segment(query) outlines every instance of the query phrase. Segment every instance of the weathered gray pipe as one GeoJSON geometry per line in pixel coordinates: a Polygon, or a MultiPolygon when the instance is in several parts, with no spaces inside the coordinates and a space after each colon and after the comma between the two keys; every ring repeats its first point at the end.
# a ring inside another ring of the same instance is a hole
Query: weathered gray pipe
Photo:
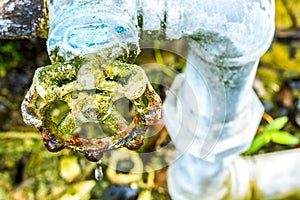
{"type": "MultiPolygon", "coordinates": [[[[104,53],[103,49],[107,49],[112,59],[122,55],[128,58],[139,53],[139,34],[147,34],[151,32],[154,36],[164,36],[168,39],[188,38],[190,48],[185,73],[177,77],[164,104],[164,120],[177,150],[177,160],[170,166],[168,175],[169,189],[172,199],[250,199],[252,194],[249,190],[253,190],[257,196],[267,199],[280,198],[288,194],[299,194],[296,190],[280,190],[280,186],[272,187],[267,176],[254,176],[248,179],[244,177],[253,169],[256,174],[271,175],[273,168],[263,169],[262,165],[271,166],[270,162],[278,162],[283,156],[276,154],[268,155],[262,159],[254,157],[255,162],[236,157],[249,147],[256,130],[262,114],[263,108],[252,89],[252,85],[259,58],[269,47],[274,31],[274,1],[264,0],[230,0],[225,2],[221,0],[204,1],[194,0],[185,1],[181,0],[135,0],[78,1],[52,1],[48,3],[50,29],[47,42],[49,54],[53,61],[57,61],[92,52],[104,53]],[[254,181],[258,187],[249,187],[254,181]]],[[[285,178],[285,188],[292,188],[298,187],[299,174],[295,173],[293,179],[285,178]]],[[[289,161],[295,156],[299,158],[298,152],[288,152],[289,161]]],[[[8,38],[13,36],[7,36],[9,29],[5,29],[0,36],[8,38]]],[[[284,167],[286,171],[295,169],[295,164],[284,167]]],[[[4,25],[5,17],[1,16],[0,25],[4,25]]],[[[280,168],[275,168],[274,174],[281,173],[280,168]]],[[[20,32],[24,37],[31,34],[20,32]]],[[[38,36],[38,32],[33,32],[32,36],[38,36]]]]}
{"type": "Polygon", "coordinates": [[[207,162],[197,159],[190,155],[186,154],[181,157],[179,162],[175,162],[168,174],[172,181],[169,181],[169,189],[172,195],[172,199],[191,199],[196,200],[201,199],[217,200],[217,199],[240,200],[248,200],[252,199],[261,200],[291,200],[300,199],[300,183],[299,179],[300,175],[299,167],[300,163],[300,150],[289,150],[285,151],[250,157],[236,157],[227,163],[217,162],[218,163],[207,162]],[[193,162],[193,166],[187,170],[187,165],[193,162]]]}
{"type": "MultiPolygon", "coordinates": [[[[285,151],[263,155],[252,157],[254,158],[249,157],[244,160],[248,170],[249,174],[249,182],[250,188],[254,191],[252,195],[254,197],[253,199],[291,199],[291,200],[300,199],[300,180],[299,182],[300,173],[299,169],[300,163],[300,150],[288,150],[285,151]]],[[[243,175],[237,172],[237,177],[243,175]]],[[[238,168],[238,165],[234,166],[238,168]]]]}
{"type": "Polygon", "coordinates": [[[220,0],[201,2],[198,6],[194,5],[195,10],[191,9],[187,14],[190,20],[196,22],[190,24],[189,28],[196,27],[197,23],[201,25],[198,34],[192,36],[185,74],[175,80],[164,104],[164,118],[171,137],[177,148],[177,159],[168,169],[168,181],[169,191],[173,199],[183,200],[200,199],[282,199],[299,197],[300,174],[296,170],[300,160],[298,156],[299,151],[280,153],[251,158],[243,158],[237,156],[248,148],[256,131],[262,114],[263,108],[252,89],[253,81],[260,56],[269,48],[274,32],[274,1],[226,1],[226,7],[220,0]],[[196,20],[191,20],[194,16],[196,20]]]}

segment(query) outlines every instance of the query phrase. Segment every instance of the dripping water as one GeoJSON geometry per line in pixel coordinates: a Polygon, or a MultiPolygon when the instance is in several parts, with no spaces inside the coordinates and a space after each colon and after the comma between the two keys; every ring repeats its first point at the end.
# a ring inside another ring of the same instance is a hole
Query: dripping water
{"type": "Polygon", "coordinates": [[[103,172],[101,164],[102,164],[102,160],[100,158],[100,160],[96,162],[96,166],[95,170],[94,174],[95,172],[95,178],[97,181],[101,181],[103,178],[103,172]]]}

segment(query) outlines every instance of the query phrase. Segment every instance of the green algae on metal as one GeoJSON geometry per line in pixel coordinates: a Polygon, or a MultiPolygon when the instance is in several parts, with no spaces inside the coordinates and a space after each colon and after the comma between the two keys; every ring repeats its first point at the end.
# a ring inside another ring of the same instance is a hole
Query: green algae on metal
{"type": "Polygon", "coordinates": [[[158,121],[161,117],[161,100],[150,84],[144,71],[137,65],[124,63],[118,60],[108,60],[96,54],[90,54],[83,56],[78,56],[68,61],[58,62],[51,65],[39,68],[36,72],[33,79],[33,83],[22,104],[22,110],[23,118],[26,124],[34,126],[40,130],[45,144],[49,151],[55,152],[67,147],[76,151],[83,152],[89,160],[96,161],[100,160],[103,152],[115,149],[121,147],[126,147],[130,149],[138,149],[143,143],[143,136],[148,126],[158,121]],[[114,134],[102,138],[98,137],[94,138],[85,138],[80,131],[80,127],[87,123],[103,124],[109,128],[114,134]],[[135,114],[131,122],[126,120],[115,107],[114,102],[122,98],[125,98],[131,101],[135,110],[135,114]],[[62,117],[61,121],[53,120],[53,106],[58,101],[63,102],[68,108],[62,117]]]}

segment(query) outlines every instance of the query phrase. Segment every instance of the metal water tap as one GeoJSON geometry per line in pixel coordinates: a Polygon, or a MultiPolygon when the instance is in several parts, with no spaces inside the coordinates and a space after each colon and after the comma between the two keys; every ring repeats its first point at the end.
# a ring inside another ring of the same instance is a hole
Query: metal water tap
{"type": "MultiPolygon", "coordinates": [[[[177,159],[169,166],[168,175],[169,191],[173,199],[250,199],[254,192],[263,193],[262,197],[266,199],[274,199],[278,193],[282,198],[289,190],[283,191],[279,183],[271,190],[267,182],[270,174],[260,168],[275,159],[278,164],[287,154],[289,163],[295,154],[291,152],[284,155],[249,160],[237,156],[249,147],[261,118],[263,108],[252,88],[254,78],[259,59],[268,49],[272,40],[275,27],[274,20],[274,1],[270,0],[213,0],[209,1],[199,0],[109,0],[97,1],[89,0],[60,1],[56,0],[50,1],[25,0],[11,1],[0,1],[0,37],[5,38],[41,36],[48,37],[47,43],[49,55],[54,65],[38,70],[34,79],[33,89],[29,90],[23,108],[31,110],[34,116],[27,116],[27,122],[41,127],[41,131],[44,139],[49,140],[53,137],[45,132],[42,125],[48,118],[49,102],[56,98],[67,103],[69,107],[80,110],[72,120],[65,118],[58,128],[59,136],[64,142],[65,124],[74,129],[86,120],[96,121],[99,115],[94,108],[104,101],[108,105],[112,103],[106,95],[97,93],[103,89],[112,96],[119,95],[112,87],[125,92],[132,85],[127,82],[123,86],[120,81],[129,77],[122,73],[120,77],[113,73],[120,66],[124,68],[130,66],[119,63],[124,61],[131,62],[140,51],[139,39],[172,39],[186,38],[189,48],[185,73],[176,78],[163,105],[163,118],[177,151],[177,159]],[[89,76],[95,70],[105,79],[105,74],[112,74],[101,84],[96,77],[89,76]],[[79,91],[84,91],[83,99],[74,100],[84,109],[70,103],[79,91]],[[13,13],[22,14],[27,13],[28,18],[21,20],[13,20],[13,13]],[[29,7],[38,4],[36,12],[32,12],[29,7]],[[96,101],[88,105],[83,102],[92,99],[96,101]],[[35,101],[38,94],[43,101],[35,101]],[[254,172],[254,177],[248,176],[249,171],[254,172]],[[250,185],[253,181],[257,181],[257,186],[250,185]],[[59,73],[57,82],[53,78],[59,73]],[[79,82],[74,81],[74,76],[78,77],[79,82]],[[94,64],[102,67],[94,69],[94,64]],[[49,83],[43,80],[44,74],[49,83]],[[42,102],[36,107],[32,104],[42,102]],[[121,78],[116,81],[114,77],[121,78]]],[[[144,85],[141,93],[155,103],[144,109],[143,113],[152,113],[152,107],[158,106],[160,102],[145,80],[145,76],[136,66],[128,70],[136,72],[131,78],[135,81],[140,80],[144,85]]],[[[104,140],[78,140],[77,136],[71,134],[68,141],[73,147],[80,143],[84,143],[93,150],[98,146],[112,144],[104,140]]],[[[298,182],[286,177],[282,180],[292,181],[292,188],[299,188],[298,182]]],[[[97,160],[97,151],[89,151],[87,156],[97,160]]],[[[118,123],[117,130],[128,130],[134,134],[136,129],[127,129],[118,123]]],[[[138,115],[138,123],[147,121],[145,115],[138,115]]],[[[142,97],[138,95],[128,99],[135,101],[142,97]]],[[[138,137],[133,149],[141,143],[138,137]]],[[[127,145],[126,139],[120,142],[127,145]]],[[[105,115],[99,118],[105,121],[105,115]]],[[[296,167],[292,167],[292,172],[296,171],[296,167]]],[[[148,125],[143,123],[139,128],[148,125]]],[[[50,125],[46,128],[53,131],[50,125]]],[[[280,175],[280,169],[275,172],[280,175]]]]}
{"type": "Polygon", "coordinates": [[[151,86],[144,71],[138,66],[131,63],[139,52],[138,41],[138,33],[128,14],[123,10],[107,1],[36,1],[23,0],[19,1],[2,1],[0,6],[2,10],[0,20],[0,24],[4,27],[0,32],[0,38],[8,38],[47,37],[47,46],[52,65],[37,69],[33,78],[33,82],[22,104],[22,115],[26,124],[34,126],[40,130],[46,147],[50,151],[55,152],[67,147],[76,151],[83,152],[90,161],[97,161],[101,159],[103,152],[123,147],[133,150],[140,148],[143,143],[143,136],[148,126],[161,119],[161,99],[151,86]],[[103,136],[97,135],[93,138],[83,136],[80,127],[87,123],[104,124],[110,133],[103,136]],[[131,121],[126,120],[115,107],[114,102],[124,97],[133,103],[135,114],[131,121]],[[62,104],[66,110],[60,119],[55,119],[53,108],[62,104]],[[122,16],[115,14],[123,12],[122,16]]]}

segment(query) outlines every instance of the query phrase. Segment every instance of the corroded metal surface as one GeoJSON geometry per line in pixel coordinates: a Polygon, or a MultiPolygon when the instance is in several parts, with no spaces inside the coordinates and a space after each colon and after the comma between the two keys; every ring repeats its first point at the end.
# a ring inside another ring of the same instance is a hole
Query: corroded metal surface
{"type": "Polygon", "coordinates": [[[22,110],[23,118],[26,124],[34,126],[40,130],[46,146],[49,151],[56,152],[66,147],[76,151],[83,152],[89,160],[94,161],[101,159],[103,152],[113,150],[123,146],[133,150],[138,149],[143,143],[143,136],[148,126],[158,121],[161,117],[161,99],[155,92],[148,80],[143,70],[139,66],[131,64],[127,64],[120,61],[109,61],[94,54],[81,57],[77,57],[69,61],[40,68],[36,71],[33,79],[33,83],[22,104],[22,110]],[[80,132],[80,128],[88,123],[103,124],[109,128],[111,133],[101,138],[100,134],[95,137],[82,137],[84,134],[80,132]],[[131,121],[126,120],[119,110],[115,107],[114,102],[122,98],[126,98],[131,102],[135,110],[135,114],[131,121]],[[57,102],[63,102],[67,108],[61,119],[57,121],[53,115],[53,108],[57,107],[57,102]]]}
{"type": "Polygon", "coordinates": [[[0,38],[5,39],[31,38],[36,37],[40,37],[47,38],[47,21],[46,8],[44,0],[0,0],[0,38]]]}

